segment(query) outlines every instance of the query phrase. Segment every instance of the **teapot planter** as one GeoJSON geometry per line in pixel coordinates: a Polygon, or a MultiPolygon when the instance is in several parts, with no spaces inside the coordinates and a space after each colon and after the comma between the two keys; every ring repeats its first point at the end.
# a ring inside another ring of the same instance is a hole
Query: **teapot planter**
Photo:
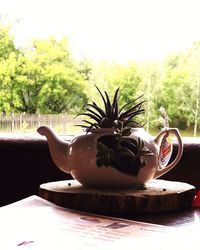
{"type": "Polygon", "coordinates": [[[105,128],[93,129],[89,132],[76,136],[69,142],[60,139],[55,133],[52,128],[45,126],[38,127],[38,133],[46,137],[48,141],[50,152],[53,160],[58,167],[63,171],[72,175],[72,177],[82,184],[84,186],[89,188],[106,189],[115,189],[140,188],[152,179],[157,178],[163,175],[173,168],[177,164],[181,157],[183,149],[182,141],[178,129],[174,128],[167,128],[163,130],[154,138],[142,128],[132,128],[129,136],[120,137],[114,128],[105,128]],[[124,144],[130,142],[134,144],[137,140],[140,145],[141,149],[135,152],[135,158],[131,159],[126,157],[127,156],[126,152],[114,150],[115,145],[110,142],[119,143],[115,140],[121,140],[123,146],[124,144]],[[108,162],[102,160],[99,153],[100,149],[98,145],[102,145],[102,142],[108,142],[112,144],[109,148],[109,152],[113,153],[114,151],[116,157],[119,161],[112,160],[112,155],[108,154],[108,162]],[[178,151],[174,160],[168,165],[173,149],[172,143],[169,140],[169,135],[172,134],[176,137],[178,144],[178,151]],[[143,156],[140,152],[146,152],[143,156]]]}
{"type": "Polygon", "coordinates": [[[52,158],[57,166],[63,171],[70,174],[85,187],[103,189],[113,189],[136,188],[144,186],[150,180],[161,176],[173,168],[181,158],[183,148],[180,134],[176,128],[169,128],[165,113],[164,115],[165,119],[164,129],[154,138],[148,134],[136,120],[137,117],[145,112],[143,106],[144,101],[137,102],[140,97],[127,103],[119,109],[119,88],[116,90],[112,102],[105,90],[104,95],[96,85],[96,88],[104,104],[103,108],[99,106],[94,102],[85,104],[85,112],[79,114],[86,116],[90,120],[83,120],[84,123],[80,126],[87,130],[84,134],[76,136],[69,142],[61,140],[50,127],[44,126],[37,129],[39,133],[47,137],[52,158]],[[168,165],[173,149],[172,144],[169,139],[170,132],[176,137],[178,142],[178,152],[176,157],[173,162],[168,165]]]}

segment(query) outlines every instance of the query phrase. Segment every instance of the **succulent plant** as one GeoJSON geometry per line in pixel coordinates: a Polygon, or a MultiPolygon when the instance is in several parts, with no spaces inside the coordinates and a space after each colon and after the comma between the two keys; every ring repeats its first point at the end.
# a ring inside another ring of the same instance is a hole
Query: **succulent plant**
{"type": "Polygon", "coordinates": [[[142,156],[153,155],[153,154],[149,149],[144,146],[143,140],[139,137],[137,139],[130,137],[131,133],[131,128],[137,127],[141,127],[140,123],[136,121],[136,117],[144,113],[145,111],[142,105],[144,101],[137,102],[142,96],[139,97],[131,101],[119,108],[119,88],[116,89],[112,102],[106,91],[103,94],[97,86],[95,86],[99,93],[102,99],[104,105],[103,109],[94,102],[85,104],[85,109],[87,111],[78,115],[83,115],[89,118],[89,120],[82,120],[84,124],[79,126],[83,127],[88,133],[94,129],[107,128],[114,128],[115,133],[111,135],[104,135],[98,138],[97,143],[97,148],[96,163],[98,167],[115,167],[118,171],[136,176],[139,172],[140,168],[146,165],[146,163],[142,156]]]}
{"type": "Polygon", "coordinates": [[[141,96],[129,102],[120,108],[119,107],[119,88],[116,89],[112,103],[106,91],[105,92],[105,97],[102,93],[96,85],[96,87],[101,97],[104,104],[104,109],[99,106],[94,102],[90,103],[87,103],[85,106],[86,113],[82,113],[79,115],[84,115],[88,117],[94,121],[92,122],[88,120],[82,120],[88,125],[82,125],[88,132],[93,128],[117,128],[121,130],[128,127],[141,127],[140,123],[137,122],[134,118],[139,115],[144,113],[145,111],[143,107],[142,109],[142,104],[146,101],[140,101],[139,103],[136,103],[138,100],[141,96]],[[130,108],[126,110],[127,106],[128,107],[135,102],[136,104],[130,108]]]}

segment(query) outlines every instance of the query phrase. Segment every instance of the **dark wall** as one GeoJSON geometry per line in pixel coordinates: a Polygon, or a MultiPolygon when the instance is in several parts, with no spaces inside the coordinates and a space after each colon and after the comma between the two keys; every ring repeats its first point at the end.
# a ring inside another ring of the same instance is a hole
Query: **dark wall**
{"type": "Polygon", "coordinates": [[[7,204],[21,199],[34,194],[38,194],[39,186],[42,183],[58,180],[63,180],[71,177],[70,176],[59,170],[54,164],[51,158],[47,143],[46,141],[29,137],[8,138],[4,137],[0,137],[0,167],[1,171],[0,176],[0,205],[7,204]]]}
{"type": "MultiPolygon", "coordinates": [[[[0,206],[3,205],[8,204],[34,194],[38,194],[39,185],[46,182],[59,180],[70,179],[71,177],[58,169],[54,164],[51,158],[48,146],[47,141],[36,137],[21,136],[23,137],[6,136],[0,134],[0,166],[1,170],[0,177],[0,206]]],[[[160,178],[163,179],[186,182],[200,188],[200,139],[195,141],[190,141],[184,142],[184,152],[181,160],[175,168],[160,178]]],[[[177,146],[175,144],[173,158],[177,150],[177,146]]]]}
{"type": "MultiPolygon", "coordinates": [[[[163,179],[177,181],[186,182],[193,185],[199,189],[200,189],[200,138],[191,138],[189,139],[183,138],[183,154],[180,161],[179,162],[174,168],[167,173],[161,177],[163,179]]],[[[177,146],[175,143],[174,147],[174,151],[172,156],[172,160],[174,158],[176,153],[177,153],[177,146]]]]}

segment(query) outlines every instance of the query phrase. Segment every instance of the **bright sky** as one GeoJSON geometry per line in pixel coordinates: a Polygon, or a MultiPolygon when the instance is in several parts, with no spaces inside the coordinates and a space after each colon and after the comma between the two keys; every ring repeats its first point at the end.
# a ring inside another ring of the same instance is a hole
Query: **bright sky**
{"type": "Polygon", "coordinates": [[[200,0],[0,0],[0,12],[2,19],[14,23],[13,32],[15,37],[16,45],[25,45],[32,37],[39,38],[44,38],[49,35],[53,35],[59,38],[66,36],[70,39],[70,43],[76,56],[82,55],[94,60],[104,60],[115,61],[123,63],[129,60],[154,60],[161,59],[170,52],[177,51],[191,46],[193,41],[200,40],[200,0]]]}

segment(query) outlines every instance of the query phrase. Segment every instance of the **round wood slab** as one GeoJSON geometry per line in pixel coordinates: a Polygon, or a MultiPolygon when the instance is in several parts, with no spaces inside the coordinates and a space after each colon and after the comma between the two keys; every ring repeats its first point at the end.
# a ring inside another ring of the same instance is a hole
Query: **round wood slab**
{"type": "Polygon", "coordinates": [[[126,213],[124,214],[137,213],[148,213],[170,211],[182,209],[191,207],[195,192],[195,187],[189,184],[180,182],[168,181],[156,179],[151,181],[146,184],[146,189],[144,190],[129,189],[117,190],[107,190],[91,189],[84,187],[78,182],[74,180],[51,182],[40,185],[39,196],[58,205],[69,208],[79,210],[96,213],[107,214],[111,213],[114,214],[119,214],[126,213]]]}

